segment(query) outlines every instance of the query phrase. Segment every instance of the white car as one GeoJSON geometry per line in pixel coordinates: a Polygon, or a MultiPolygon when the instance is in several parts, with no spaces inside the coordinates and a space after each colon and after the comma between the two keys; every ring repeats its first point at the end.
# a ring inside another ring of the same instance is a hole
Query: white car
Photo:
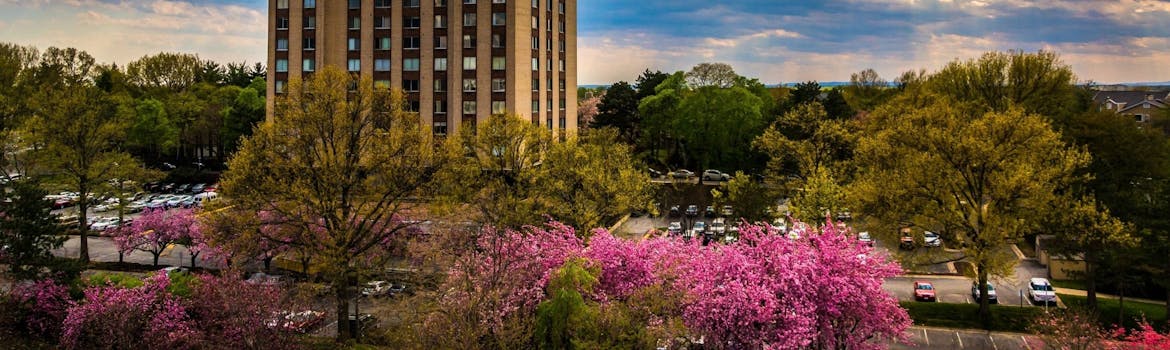
{"type": "Polygon", "coordinates": [[[683,230],[682,229],[681,222],[670,222],[667,230],[670,235],[679,235],[681,234],[683,230]]]}
{"type": "Polygon", "coordinates": [[[1044,278],[1031,278],[1028,287],[1028,295],[1033,303],[1057,303],[1056,294],[1050,282],[1044,278]]]}
{"type": "Polygon", "coordinates": [[[711,224],[710,230],[712,231],[714,235],[723,235],[726,230],[726,226],[723,218],[715,218],[711,224]]]}
{"type": "Polygon", "coordinates": [[[689,236],[694,237],[705,234],[707,230],[706,223],[702,221],[698,221],[694,223],[689,236]]]}
{"type": "Polygon", "coordinates": [[[172,197],[166,203],[166,208],[176,208],[182,206],[185,201],[191,201],[192,196],[188,195],[177,195],[172,197]]]}
{"type": "Polygon", "coordinates": [[[116,217],[105,217],[97,220],[89,226],[92,231],[104,231],[109,229],[116,228],[119,224],[119,219],[116,217]]]}
{"type": "Polygon", "coordinates": [[[941,247],[942,243],[941,237],[936,233],[929,231],[924,231],[924,242],[927,247],[941,247]]]}
{"type": "Polygon", "coordinates": [[[787,223],[782,219],[777,218],[769,225],[769,229],[770,233],[778,235],[783,234],[787,232],[787,223]]]}
{"type": "Polygon", "coordinates": [[[383,296],[389,294],[392,286],[388,281],[372,281],[367,283],[366,286],[362,288],[361,292],[362,296],[370,297],[374,297],[383,296]]]}

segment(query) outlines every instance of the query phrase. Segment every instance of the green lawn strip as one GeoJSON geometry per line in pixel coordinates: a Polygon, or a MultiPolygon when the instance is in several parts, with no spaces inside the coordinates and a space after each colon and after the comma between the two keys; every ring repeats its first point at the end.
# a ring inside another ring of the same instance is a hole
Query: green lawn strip
{"type": "MultiPolygon", "coordinates": [[[[984,329],[978,315],[979,304],[927,303],[921,302],[903,301],[900,305],[907,310],[915,325],[952,328],[984,329]]],[[[1043,314],[1044,308],[991,305],[992,323],[990,331],[1028,332],[1027,328],[1037,316],[1043,314]]]]}
{"type": "MultiPolygon", "coordinates": [[[[1164,305],[1125,300],[1124,304],[1125,312],[1122,325],[1127,328],[1135,328],[1142,315],[1144,315],[1146,320],[1152,325],[1166,325],[1167,317],[1164,305]]],[[[1102,325],[1109,326],[1117,324],[1119,320],[1121,304],[1117,299],[1099,297],[1097,300],[1098,304],[1098,312],[1102,325]]],[[[1078,307],[1082,306],[1086,303],[1087,297],[1062,294],[1058,294],[1059,298],[1070,307],[1078,307]]]]}

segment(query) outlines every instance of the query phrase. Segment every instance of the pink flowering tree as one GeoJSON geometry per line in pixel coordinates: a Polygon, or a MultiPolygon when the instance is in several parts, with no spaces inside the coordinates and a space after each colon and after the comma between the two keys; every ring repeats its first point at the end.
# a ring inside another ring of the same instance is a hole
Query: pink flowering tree
{"type": "Polygon", "coordinates": [[[117,230],[114,239],[120,251],[126,248],[147,252],[153,256],[153,265],[157,267],[159,257],[169,245],[182,239],[190,232],[193,222],[191,210],[179,210],[172,213],[164,210],[147,210],[131,224],[117,230]]]}
{"type": "Polygon", "coordinates": [[[19,285],[11,291],[11,296],[16,305],[13,305],[24,319],[20,323],[29,334],[47,339],[54,339],[60,336],[62,324],[69,301],[68,288],[50,279],[46,279],[32,283],[19,285]]]}
{"type": "Polygon", "coordinates": [[[190,254],[190,266],[195,267],[199,255],[209,248],[203,233],[204,229],[202,224],[198,221],[197,217],[199,213],[198,209],[179,209],[171,211],[167,221],[167,227],[175,231],[170,234],[174,239],[174,243],[184,246],[190,254]]]}
{"type": "MultiPolygon", "coordinates": [[[[192,298],[186,302],[188,312],[199,329],[197,339],[199,344],[211,344],[224,349],[279,349],[296,348],[294,333],[274,322],[281,310],[300,310],[299,304],[289,299],[287,293],[275,286],[247,283],[237,278],[199,275],[200,282],[196,287],[192,298]]],[[[234,275],[230,273],[224,276],[234,275]]]]}
{"type": "Polygon", "coordinates": [[[66,349],[123,349],[127,348],[168,349],[185,349],[194,347],[192,341],[197,333],[181,301],[165,292],[170,280],[164,273],[148,277],[143,286],[135,288],[123,288],[112,286],[96,287],[86,290],[84,300],[71,303],[64,321],[60,345],[66,349]]]}

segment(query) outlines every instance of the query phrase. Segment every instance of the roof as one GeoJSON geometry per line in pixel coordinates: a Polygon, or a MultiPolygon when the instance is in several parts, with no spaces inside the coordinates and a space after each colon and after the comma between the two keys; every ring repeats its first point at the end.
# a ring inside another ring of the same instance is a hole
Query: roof
{"type": "Polygon", "coordinates": [[[1132,91],[1097,91],[1094,95],[1093,99],[1095,104],[1099,106],[1110,102],[1124,106],[1117,112],[1123,112],[1126,110],[1140,106],[1145,102],[1149,101],[1154,106],[1160,108],[1166,108],[1170,102],[1170,92],[1166,91],[1132,91]]]}

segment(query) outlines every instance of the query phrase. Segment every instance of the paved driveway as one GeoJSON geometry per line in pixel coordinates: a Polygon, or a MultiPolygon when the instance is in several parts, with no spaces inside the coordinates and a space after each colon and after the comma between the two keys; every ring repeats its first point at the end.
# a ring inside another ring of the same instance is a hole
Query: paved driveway
{"type": "Polygon", "coordinates": [[[1022,334],[992,332],[973,330],[960,330],[926,327],[912,327],[907,330],[912,344],[890,344],[889,349],[989,349],[998,350],[1033,349],[1029,343],[1035,344],[1036,340],[1035,336],[1022,334]]]}

